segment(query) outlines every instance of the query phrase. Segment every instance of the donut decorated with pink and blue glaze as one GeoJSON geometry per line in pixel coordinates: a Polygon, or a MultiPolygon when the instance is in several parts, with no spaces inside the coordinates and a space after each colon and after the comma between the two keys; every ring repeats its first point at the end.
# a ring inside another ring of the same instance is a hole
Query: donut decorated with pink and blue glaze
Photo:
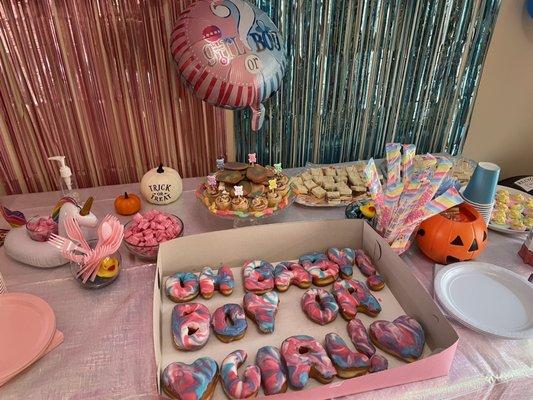
{"type": "Polygon", "coordinates": [[[361,249],[355,249],[355,259],[357,267],[360,269],[361,273],[367,277],[373,275],[378,274],[373,263],[369,256],[361,249]]]}
{"type": "Polygon", "coordinates": [[[337,371],[337,376],[344,378],[350,378],[364,374],[367,372],[370,366],[370,359],[363,353],[352,351],[346,344],[342,337],[335,333],[328,333],[325,338],[325,349],[337,371]]]}
{"type": "Polygon", "coordinates": [[[329,259],[334,262],[339,266],[341,278],[345,279],[347,278],[351,278],[353,274],[353,267],[355,259],[355,250],[351,248],[341,248],[343,249],[333,247],[327,249],[326,253],[329,259]]]}
{"type": "Polygon", "coordinates": [[[376,350],[370,339],[365,326],[360,319],[354,318],[348,323],[347,327],[347,331],[349,336],[357,351],[358,351],[364,354],[368,357],[371,357],[375,354],[376,350]]]}
{"type": "Polygon", "coordinates": [[[370,360],[370,364],[369,373],[373,373],[383,371],[387,369],[388,369],[388,360],[384,357],[382,355],[376,354],[375,353],[370,360]]]}
{"type": "Polygon", "coordinates": [[[210,299],[217,290],[222,294],[226,296],[230,295],[233,291],[235,283],[233,273],[230,267],[226,265],[222,265],[216,272],[210,267],[204,267],[200,275],[199,279],[200,293],[203,298],[210,299]]]}
{"type": "Polygon", "coordinates": [[[174,362],[168,365],[162,372],[161,377],[162,388],[166,394],[175,399],[182,400],[207,400],[211,399],[217,383],[219,370],[216,362],[212,359],[208,357],[202,357],[189,364],[178,362],[174,362]]]}
{"type": "Polygon", "coordinates": [[[384,279],[381,275],[377,274],[369,276],[368,276],[366,280],[366,284],[369,289],[375,291],[379,291],[383,289],[385,285],[385,283],[384,279]]]}
{"type": "Polygon", "coordinates": [[[187,303],[174,306],[171,318],[171,325],[174,342],[177,348],[181,350],[188,351],[196,350],[202,348],[208,341],[210,334],[210,314],[208,309],[204,305],[197,303],[187,303]]]}
{"type": "Polygon", "coordinates": [[[287,291],[290,285],[295,285],[301,288],[309,288],[311,285],[311,276],[305,269],[303,266],[295,262],[279,262],[274,269],[274,276],[276,289],[281,292],[287,291]]]}
{"type": "Polygon", "coordinates": [[[402,315],[391,322],[382,320],[373,322],[369,328],[369,334],[370,338],[375,345],[382,350],[404,361],[411,362],[418,360],[422,354],[425,341],[425,335],[423,329],[417,320],[406,315],[402,315]]]}
{"type": "Polygon", "coordinates": [[[253,260],[251,261],[246,261],[243,266],[243,278],[245,291],[258,294],[262,294],[272,290],[274,287],[274,270],[272,265],[268,262],[264,260],[253,260]]]}
{"type": "Polygon", "coordinates": [[[224,392],[231,399],[246,399],[256,397],[261,384],[261,376],[259,368],[255,365],[250,365],[245,368],[242,380],[239,375],[238,368],[247,360],[247,353],[242,350],[236,350],[228,355],[222,362],[220,370],[220,378],[224,392]]]}
{"type": "Polygon", "coordinates": [[[303,266],[306,271],[308,271],[312,278],[313,284],[317,286],[325,286],[336,280],[339,274],[339,266],[335,263],[329,260],[325,253],[318,252],[314,252],[303,255],[299,259],[299,263],[303,266]]]}
{"type": "Polygon", "coordinates": [[[307,335],[297,335],[288,338],[283,341],[280,352],[287,368],[288,377],[290,385],[293,389],[300,390],[305,387],[310,377],[315,379],[322,383],[330,383],[336,375],[336,370],[322,345],[312,337],[307,335]]]}
{"type": "Polygon", "coordinates": [[[198,295],[199,291],[199,284],[198,277],[194,273],[188,272],[180,272],[168,277],[165,282],[165,291],[168,297],[173,301],[178,303],[190,301],[198,295]]]}
{"type": "Polygon", "coordinates": [[[217,308],[213,314],[211,320],[211,325],[216,336],[222,341],[226,343],[240,339],[245,335],[247,328],[247,323],[245,313],[243,309],[239,304],[229,303],[217,308]]]}
{"type": "Polygon", "coordinates": [[[373,317],[377,316],[381,311],[381,306],[378,301],[370,292],[364,283],[354,279],[345,279],[347,280],[336,281],[333,285],[332,293],[337,301],[342,315],[345,319],[350,320],[354,318],[358,311],[373,317]]]}
{"type": "Polygon", "coordinates": [[[324,289],[318,288],[314,288],[306,290],[301,299],[301,306],[303,311],[311,320],[320,325],[325,325],[335,320],[339,311],[339,307],[333,295],[324,289]]]}
{"type": "Polygon", "coordinates": [[[245,294],[243,301],[244,308],[247,316],[255,322],[259,330],[264,333],[273,333],[275,326],[275,316],[277,312],[279,303],[279,297],[277,292],[272,291],[259,295],[249,292],[245,294]]]}
{"type": "Polygon", "coordinates": [[[279,350],[273,346],[264,346],[257,351],[255,363],[259,368],[261,373],[261,382],[265,395],[272,395],[286,392],[288,386],[287,373],[286,369],[279,350]]]}

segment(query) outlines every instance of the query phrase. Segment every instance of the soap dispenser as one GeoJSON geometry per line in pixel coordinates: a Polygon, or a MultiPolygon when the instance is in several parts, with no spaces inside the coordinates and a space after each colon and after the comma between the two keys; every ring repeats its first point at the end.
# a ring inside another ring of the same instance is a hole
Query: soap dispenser
{"type": "Polygon", "coordinates": [[[49,159],[47,160],[56,161],[59,163],[59,171],[60,177],[59,182],[59,186],[63,196],[68,196],[74,198],[79,204],[80,200],[79,194],[77,190],[78,189],[75,178],[69,166],[65,165],[65,156],[55,156],[47,158],[49,159]]]}

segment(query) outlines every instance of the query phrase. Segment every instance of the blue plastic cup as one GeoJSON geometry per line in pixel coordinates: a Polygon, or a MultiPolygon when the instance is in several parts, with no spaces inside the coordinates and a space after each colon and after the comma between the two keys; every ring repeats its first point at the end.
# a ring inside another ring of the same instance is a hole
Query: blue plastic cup
{"type": "Polygon", "coordinates": [[[492,204],[494,200],[500,172],[500,167],[494,163],[486,162],[479,162],[472,176],[463,193],[463,197],[472,202],[483,205],[492,204]]]}

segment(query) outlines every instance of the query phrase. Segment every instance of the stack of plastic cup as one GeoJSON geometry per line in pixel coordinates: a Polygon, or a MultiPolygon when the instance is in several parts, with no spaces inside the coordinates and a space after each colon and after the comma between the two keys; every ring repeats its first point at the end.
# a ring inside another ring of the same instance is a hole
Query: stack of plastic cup
{"type": "Polygon", "coordinates": [[[473,206],[483,217],[487,226],[491,218],[492,211],[494,206],[496,190],[498,182],[500,170],[499,166],[493,163],[487,162],[479,162],[467,186],[460,192],[465,202],[473,206]]]}

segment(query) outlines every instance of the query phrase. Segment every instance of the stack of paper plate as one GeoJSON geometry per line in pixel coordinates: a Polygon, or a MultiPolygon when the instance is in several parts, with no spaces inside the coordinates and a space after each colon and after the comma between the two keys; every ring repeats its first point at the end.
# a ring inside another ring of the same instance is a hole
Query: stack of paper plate
{"type": "Polygon", "coordinates": [[[528,282],[526,278],[504,268],[492,264],[481,262],[458,262],[447,266],[438,271],[434,279],[435,294],[439,302],[448,314],[464,325],[476,331],[500,337],[514,339],[524,339],[533,337],[533,283],[528,282]]]}
{"type": "Polygon", "coordinates": [[[31,294],[19,293],[4,293],[0,297],[0,386],[24,370],[62,342],[63,334],[56,330],[56,320],[52,308],[43,300],[31,294]]]}

